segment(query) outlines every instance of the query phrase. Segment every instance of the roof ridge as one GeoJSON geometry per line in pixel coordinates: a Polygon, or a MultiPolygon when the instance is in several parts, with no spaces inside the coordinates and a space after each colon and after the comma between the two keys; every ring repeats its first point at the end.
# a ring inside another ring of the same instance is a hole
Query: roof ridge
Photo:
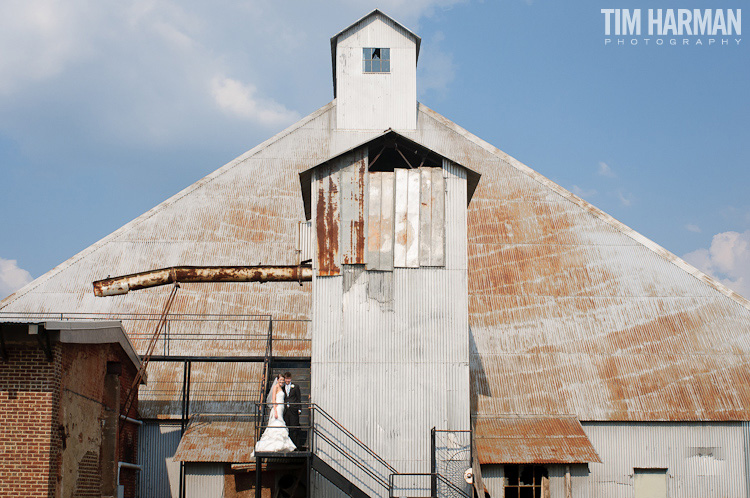
{"type": "Polygon", "coordinates": [[[201,178],[155,206],[72,256],[35,279],[4,299],[0,301],[0,311],[19,298],[27,294],[59,273],[73,266],[86,257],[141,223],[148,219],[195,191],[207,185],[273,143],[280,140],[331,109],[335,106],[336,98],[330,102],[264,141],[205,176],[201,178]]]}
{"type": "Polygon", "coordinates": [[[508,163],[512,167],[582,208],[622,233],[701,281],[709,285],[746,309],[750,310],[750,300],[732,290],[716,279],[698,269],[686,261],[642,234],[561,186],[535,170],[491,144],[473,134],[459,125],[419,102],[418,105],[419,111],[432,118],[447,128],[508,163]]]}

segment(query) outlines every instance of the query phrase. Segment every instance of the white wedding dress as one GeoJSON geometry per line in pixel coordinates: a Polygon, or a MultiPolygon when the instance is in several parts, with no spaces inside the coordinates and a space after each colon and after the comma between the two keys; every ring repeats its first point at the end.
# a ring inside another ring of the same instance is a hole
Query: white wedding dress
{"type": "Polygon", "coordinates": [[[279,389],[275,401],[276,404],[269,406],[270,412],[268,424],[260,439],[256,444],[254,449],[253,456],[255,452],[289,452],[294,451],[296,447],[290,438],[289,433],[283,418],[285,394],[283,389],[279,389]],[[276,416],[274,416],[274,406],[276,409],[276,416]]]}

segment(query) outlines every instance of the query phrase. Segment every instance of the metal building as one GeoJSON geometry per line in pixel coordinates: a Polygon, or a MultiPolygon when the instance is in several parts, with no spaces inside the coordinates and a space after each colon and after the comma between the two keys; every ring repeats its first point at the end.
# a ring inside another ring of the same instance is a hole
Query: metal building
{"type": "Polygon", "coordinates": [[[149,384],[141,388],[138,407],[144,422],[140,440],[141,496],[252,496],[263,487],[278,496],[465,496],[473,492],[463,477],[472,468],[474,491],[496,497],[747,497],[750,486],[750,302],[595,207],[415,100],[419,37],[377,9],[331,38],[334,100],[78,254],[0,303],[0,320],[119,319],[139,352],[145,352],[169,290],[157,287],[104,298],[94,296],[90,284],[105,277],[174,266],[299,265],[312,260],[312,281],[260,283],[182,283],[149,365],[149,384]],[[263,422],[262,404],[271,374],[290,369],[313,405],[303,408],[306,441],[296,455],[251,455],[263,422]]]}

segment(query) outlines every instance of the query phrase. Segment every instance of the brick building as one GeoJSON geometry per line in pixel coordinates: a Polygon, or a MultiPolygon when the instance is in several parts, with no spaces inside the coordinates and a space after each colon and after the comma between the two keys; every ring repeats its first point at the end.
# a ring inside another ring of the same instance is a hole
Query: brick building
{"type": "Polygon", "coordinates": [[[1,323],[0,331],[0,496],[47,497],[84,497],[119,496],[131,497],[135,495],[137,442],[138,425],[132,418],[137,414],[137,398],[126,417],[122,414],[126,395],[141,363],[119,322],[46,322],[41,323],[1,323]]]}

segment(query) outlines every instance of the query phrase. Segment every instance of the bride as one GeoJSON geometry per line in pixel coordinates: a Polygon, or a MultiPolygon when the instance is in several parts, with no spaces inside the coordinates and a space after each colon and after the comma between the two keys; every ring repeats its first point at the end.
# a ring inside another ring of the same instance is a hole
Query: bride
{"type": "Polygon", "coordinates": [[[260,439],[256,444],[252,456],[257,452],[289,452],[294,451],[296,447],[290,438],[289,433],[283,418],[285,394],[283,387],[285,383],[283,373],[275,380],[267,399],[268,406],[271,407],[267,426],[260,439]]]}

